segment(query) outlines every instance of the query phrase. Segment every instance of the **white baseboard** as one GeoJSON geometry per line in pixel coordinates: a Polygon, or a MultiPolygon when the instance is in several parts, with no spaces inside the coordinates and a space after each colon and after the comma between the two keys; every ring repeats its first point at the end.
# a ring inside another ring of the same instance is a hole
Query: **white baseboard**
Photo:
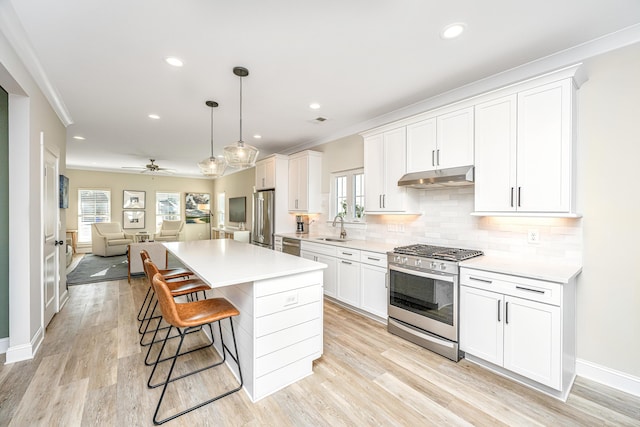
{"type": "Polygon", "coordinates": [[[0,354],[5,354],[7,351],[9,347],[9,337],[0,339],[0,354]]]}
{"type": "Polygon", "coordinates": [[[43,341],[44,337],[44,328],[39,328],[29,344],[25,344],[16,346],[9,347],[6,352],[5,364],[9,364],[32,359],[43,341]]]}
{"type": "Polygon", "coordinates": [[[576,374],[580,376],[603,384],[630,394],[640,397],[640,378],[603,366],[596,364],[592,362],[580,359],[576,359],[576,374]]]}

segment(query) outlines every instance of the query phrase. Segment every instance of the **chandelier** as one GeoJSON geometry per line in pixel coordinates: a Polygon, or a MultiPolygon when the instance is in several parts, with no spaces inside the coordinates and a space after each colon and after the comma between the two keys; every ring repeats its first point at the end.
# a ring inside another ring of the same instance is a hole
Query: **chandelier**
{"type": "Polygon", "coordinates": [[[258,149],[245,143],[242,138],[242,78],[248,76],[249,70],[243,67],[234,67],[233,71],[236,76],[240,77],[240,130],[240,137],[236,144],[229,145],[224,148],[224,156],[228,165],[228,166],[236,168],[246,168],[255,166],[255,162],[258,155],[258,149]]]}
{"type": "Polygon", "coordinates": [[[208,100],[205,104],[211,108],[211,137],[210,141],[211,147],[210,157],[203,160],[198,163],[202,174],[208,177],[217,178],[223,175],[227,166],[224,156],[214,156],[214,141],[213,143],[214,127],[213,112],[215,107],[219,105],[217,102],[208,100]]]}

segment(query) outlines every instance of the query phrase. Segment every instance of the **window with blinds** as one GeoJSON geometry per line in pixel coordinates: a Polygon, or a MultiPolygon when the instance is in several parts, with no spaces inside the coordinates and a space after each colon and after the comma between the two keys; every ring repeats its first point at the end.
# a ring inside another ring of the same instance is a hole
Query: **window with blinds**
{"type": "Polygon", "coordinates": [[[111,222],[110,201],[110,190],[90,189],[78,189],[78,243],[91,243],[91,224],[101,222],[111,222]]]}
{"type": "Polygon", "coordinates": [[[156,192],[156,231],[160,230],[161,225],[164,220],[181,220],[181,193],[177,192],[156,192]]]}

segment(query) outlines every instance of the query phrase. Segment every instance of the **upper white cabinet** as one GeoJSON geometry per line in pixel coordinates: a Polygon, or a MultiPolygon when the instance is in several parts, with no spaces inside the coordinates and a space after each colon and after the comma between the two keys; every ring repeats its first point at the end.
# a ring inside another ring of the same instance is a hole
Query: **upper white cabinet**
{"type": "Polygon", "coordinates": [[[366,178],[365,195],[365,212],[370,213],[401,212],[407,211],[406,189],[397,186],[397,182],[406,172],[406,128],[403,127],[364,137],[364,169],[366,178]]]}
{"type": "Polygon", "coordinates": [[[256,163],[256,175],[255,184],[256,190],[271,189],[275,188],[276,170],[276,161],[275,157],[270,157],[257,162],[256,163]]]}
{"type": "Polygon", "coordinates": [[[311,151],[304,151],[289,156],[289,192],[288,209],[292,212],[297,212],[316,213],[321,212],[321,171],[322,153],[311,151]]]}
{"type": "Polygon", "coordinates": [[[566,78],[478,104],[475,108],[475,208],[476,214],[508,212],[530,214],[572,214],[575,208],[574,197],[574,87],[572,78],[566,78]]]}
{"type": "Polygon", "coordinates": [[[473,165],[474,161],[474,107],[470,107],[429,118],[407,126],[407,173],[440,169],[461,166],[473,165]]]}

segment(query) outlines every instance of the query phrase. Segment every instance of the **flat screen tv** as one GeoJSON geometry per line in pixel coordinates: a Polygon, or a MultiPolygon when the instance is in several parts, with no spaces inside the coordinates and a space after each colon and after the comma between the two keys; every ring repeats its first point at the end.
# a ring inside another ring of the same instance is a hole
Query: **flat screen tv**
{"type": "Polygon", "coordinates": [[[246,220],[246,197],[234,197],[229,199],[229,222],[244,223],[246,220]]]}

